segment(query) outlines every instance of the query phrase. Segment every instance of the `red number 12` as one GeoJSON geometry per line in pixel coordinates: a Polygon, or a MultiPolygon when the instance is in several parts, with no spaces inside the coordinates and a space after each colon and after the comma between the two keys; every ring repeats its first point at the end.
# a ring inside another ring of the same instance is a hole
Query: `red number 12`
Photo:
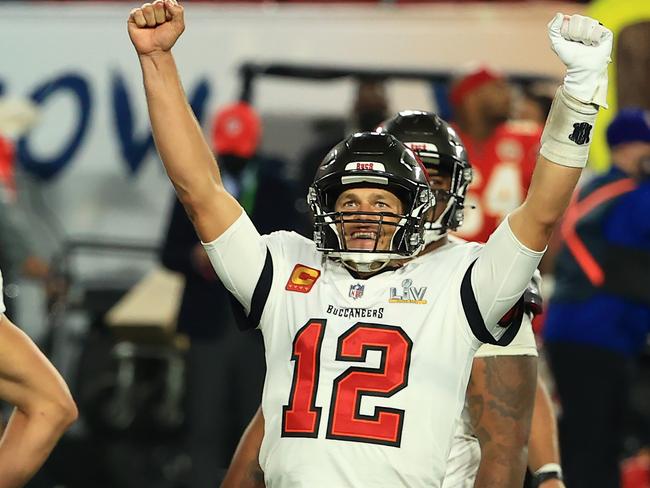
{"type": "MultiPolygon", "coordinates": [[[[401,327],[377,324],[357,323],[338,339],[336,361],[365,362],[368,350],[379,350],[382,355],[379,368],[351,367],[334,380],[326,437],[332,439],[380,444],[400,447],[404,416],[404,410],[377,406],[373,415],[364,415],[359,412],[362,396],[390,397],[407,386],[412,342],[401,327]]],[[[325,319],[313,319],[300,329],[294,337],[292,359],[296,362],[288,405],[283,406],[282,437],[318,437],[322,407],[315,406],[320,368],[320,355],[326,324],[325,319]]]]}

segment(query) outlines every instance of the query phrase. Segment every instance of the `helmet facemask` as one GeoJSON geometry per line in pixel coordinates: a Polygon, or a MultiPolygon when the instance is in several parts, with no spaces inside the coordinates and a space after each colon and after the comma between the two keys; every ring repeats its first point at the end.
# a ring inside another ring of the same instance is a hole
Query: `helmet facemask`
{"type": "Polygon", "coordinates": [[[359,182],[350,188],[369,188],[376,187],[389,191],[399,198],[402,204],[402,212],[337,211],[334,206],[338,197],[342,192],[340,187],[334,187],[328,190],[320,189],[315,185],[310,188],[308,200],[314,216],[314,240],[318,249],[329,257],[338,259],[349,268],[359,272],[375,272],[380,270],[391,261],[409,259],[416,255],[424,246],[424,216],[433,206],[433,193],[423,185],[405,192],[395,191],[395,185],[385,187],[359,182]],[[353,233],[374,234],[373,247],[364,249],[350,248],[348,243],[353,233]],[[387,246],[382,246],[382,239],[390,235],[387,246]]]}
{"type": "Polygon", "coordinates": [[[433,204],[433,197],[424,169],[412,152],[392,135],[366,132],[352,135],[333,148],[318,168],[308,195],[308,202],[314,217],[314,240],[318,249],[328,257],[339,260],[352,270],[360,272],[377,272],[391,261],[413,258],[424,246],[424,227],[425,215],[433,204]],[[384,195],[388,201],[382,202],[384,195]]]}
{"type": "Polygon", "coordinates": [[[405,145],[413,150],[415,154],[427,171],[436,204],[427,215],[424,235],[425,245],[438,241],[447,235],[448,231],[455,231],[464,222],[464,206],[467,189],[472,180],[472,168],[461,164],[454,159],[438,153],[433,148],[429,148],[430,144],[406,142],[405,145]],[[444,188],[437,188],[433,181],[438,176],[445,180],[444,188]]]}
{"type": "Polygon", "coordinates": [[[426,170],[438,206],[427,214],[425,226],[425,238],[426,244],[438,241],[445,236],[449,230],[456,230],[463,222],[466,191],[472,179],[472,170],[467,158],[466,150],[456,132],[449,124],[432,112],[410,110],[403,111],[383,123],[378,132],[391,134],[412,150],[421,164],[426,170]],[[443,186],[434,184],[438,176],[445,178],[447,184],[443,186]]]}

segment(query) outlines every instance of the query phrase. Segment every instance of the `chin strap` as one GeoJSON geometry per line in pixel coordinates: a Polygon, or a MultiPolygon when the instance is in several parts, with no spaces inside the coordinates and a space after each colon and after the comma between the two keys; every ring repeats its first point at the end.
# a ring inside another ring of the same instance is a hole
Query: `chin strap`
{"type": "Polygon", "coordinates": [[[441,232],[443,230],[440,228],[436,229],[424,230],[424,238],[425,246],[438,241],[447,236],[447,231],[441,232]]]}
{"type": "Polygon", "coordinates": [[[342,264],[354,275],[370,273],[374,274],[387,269],[398,269],[404,265],[397,260],[393,259],[383,262],[379,262],[375,261],[374,264],[379,264],[379,266],[372,268],[370,265],[374,263],[362,263],[360,267],[359,264],[353,261],[345,261],[341,259],[335,259],[342,264]]]}
{"type": "Polygon", "coordinates": [[[448,229],[442,226],[442,221],[449,212],[451,212],[453,207],[456,202],[456,197],[451,194],[444,210],[434,222],[425,223],[424,238],[424,242],[425,246],[438,241],[447,235],[448,229]]]}
{"type": "Polygon", "coordinates": [[[359,263],[354,261],[346,260],[341,259],[342,264],[349,269],[355,272],[362,273],[372,273],[380,271],[386,267],[391,261],[390,260],[384,261],[376,261],[365,263],[359,263]]]}

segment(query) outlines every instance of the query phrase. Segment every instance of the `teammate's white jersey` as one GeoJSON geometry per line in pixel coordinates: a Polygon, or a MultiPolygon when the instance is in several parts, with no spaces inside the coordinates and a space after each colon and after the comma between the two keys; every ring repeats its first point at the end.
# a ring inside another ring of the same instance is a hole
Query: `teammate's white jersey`
{"type": "Polygon", "coordinates": [[[442,488],[473,488],[478,471],[481,459],[481,449],[478,439],[472,434],[468,434],[464,432],[463,422],[459,419],[457,423],[458,426],[453,439],[448,458],[442,488]]]}
{"type": "Polygon", "coordinates": [[[261,237],[244,214],[218,240],[204,245],[221,280],[242,305],[247,323],[261,328],[265,340],[267,371],[262,403],[266,430],[259,457],[267,487],[440,487],[454,430],[462,408],[473,356],[482,341],[508,340],[516,333],[495,324],[520,297],[542,255],[527,249],[515,239],[506,222],[484,247],[472,243],[446,247],[411,261],[396,270],[382,272],[364,280],[354,278],[345,267],[319,253],[312,242],[293,233],[282,232],[261,237]]]}
{"type": "Polygon", "coordinates": [[[476,353],[475,358],[479,358],[499,356],[538,356],[536,341],[530,317],[526,314],[523,320],[520,328],[517,334],[510,344],[504,347],[498,346],[491,344],[483,344],[476,353]]]}
{"type": "Polygon", "coordinates": [[[4,313],[6,310],[3,297],[4,297],[3,284],[2,274],[0,270],[0,313],[4,313]]]}
{"type": "MultiPolygon", "coordinates": [[[[472,488],[480,464],[481,454],[479,442],[474,433],[467,403],[465,403],[461,417],[458,421],[447,462],[442,488],[472,488]]],[[[475,359],[498,356],[538,356],[531,320],[528,314],[525,314],[522,320],[521,327],[512,342],[506,346],[496,346],[492,344],[482,344],[475,355],[475,359]]]]}

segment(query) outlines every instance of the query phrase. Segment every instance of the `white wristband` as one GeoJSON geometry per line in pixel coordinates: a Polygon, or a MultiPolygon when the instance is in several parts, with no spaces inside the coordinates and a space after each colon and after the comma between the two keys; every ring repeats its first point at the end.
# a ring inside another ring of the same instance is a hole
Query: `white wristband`
{"type": "Polygon", "coordinates": [[[547,463],[542,466],[534,472],[534,475],[537,475],[550,472],[555,472],[559,473],[560,476],[562,476],[562,469],[560,465],[556,463],[547,463]]]}
{"type": "Polygon", "coordinates": [[[564,166],[582,168],[586,166],[592,137],[592,131],[599,108],[593,104],[581,102],[567,93],[562,85],[557,91],[542,135],[540,152],[542,156],[554,163],[564,166]]]}

